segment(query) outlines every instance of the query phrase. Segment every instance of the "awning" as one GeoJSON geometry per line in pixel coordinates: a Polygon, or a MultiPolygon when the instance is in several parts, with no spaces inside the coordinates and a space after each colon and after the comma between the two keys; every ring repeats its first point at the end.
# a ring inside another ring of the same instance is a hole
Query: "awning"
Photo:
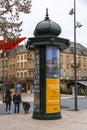
{"type": "Polygon", "coordinates": [[[77,84],[82,85],[86,87],[87,87],[87,81],[77,81],[77,84]]]}
{"type": "Polygon", "coordinates": [[[4,52],[5,52],[13,48],[21,42],[27,38],[25,37],[21,37],[23,38],[19,38],[14,41],[11,41],[4,44],[4,40],[0,40],[0,50],[3,50],[3,43],[4,45],[4,52]]]}

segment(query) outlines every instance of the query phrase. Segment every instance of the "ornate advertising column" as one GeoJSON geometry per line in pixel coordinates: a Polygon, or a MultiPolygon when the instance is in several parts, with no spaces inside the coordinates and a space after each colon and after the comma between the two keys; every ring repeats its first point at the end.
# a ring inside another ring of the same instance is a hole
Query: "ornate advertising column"
{"type": "Polygon", "coordinates": [[[60,62],[59,63],[60,55],[60,51],[61,51],[67,48],[69,45],[70,44],[68,39],[65,39],[57,37],[61,32],[61,30],[60,26],[56,23],[50,20],[48,16],[48,9],[46,12],[46,16],[44,20],[38,23],[34,31],[35,38],[28,38],[27,44],[26,47],[29,51],[29,49],[33,49],[34,50],[35,58],[35,63],[34,82],[34,105],[33,118],[36,119],[46,119],[44,120],[53,119],[60,119],[61,117],[61,110],[60,105],[61,107],[60,100],[60,62]]]}

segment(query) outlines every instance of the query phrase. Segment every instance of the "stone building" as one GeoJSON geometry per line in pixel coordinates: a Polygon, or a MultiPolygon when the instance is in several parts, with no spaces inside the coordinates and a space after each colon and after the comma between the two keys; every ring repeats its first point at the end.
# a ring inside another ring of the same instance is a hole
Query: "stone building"
{"type": "MultiPolygon", "coordinates": [[[[18,46],[14,48],[10,51],[9,51],[6,53],[4,53],[4,72],[5,86],[13,88],[16,87],[17,84],[21,84],[22,88],[22,89],[25,93],[28,89],[32,89],[34,74],[34,52],[32,51],[27,51],[24,45],[20,45],[22,46],[18,46]]],[[[0,57],[1,55],[0,60],[0,79],[2,82],[3,78],[3,57],[1,53],[0,57]]]]}
{"type": "MultiPolygon", "coordinates": [[[[10,51],[4,54],[4,74],[5,82],[6,86],[10,86],[15,87],[17,83],[22,85],[23,92],[24,90],[25,92],[30,89],[32,92],[32,88],[34,83],[34,51],[30,51],[26,49],[24,45],[19,45],[21,46],[17,46],[10,51]]],[[[70,45],[67,49],[60,53],[60,74],[61,86],[66,87],[68,86],[66,85],[71,85],[74,81],[74,44],[72,41],[70,45]]],[[[77,42],[76,51],[77,52],[76,59],[76,67],[77,81],[86,81],[87,79],[87,48],[78,43],[77,42]]],[[[3,56],[1,52],[0,54],[0,81],[2,81],[3,77],[3,56]]]]}
{"type": "MultiPolygon", "coordinates": [[[[68,84],[72,84],[74,81],[74,43],[71,42],[71,43],[68,49],[67,49],[62,52],[61,51],[60,61],[61,65],[60,72],[61,86],[66,86],[68,84]]],[[[77,52],[76,57],[76,75],[77,81],[86,81],[87,79],[87,48],[78,43],[76,45],[76,54],[77,52]]]]}

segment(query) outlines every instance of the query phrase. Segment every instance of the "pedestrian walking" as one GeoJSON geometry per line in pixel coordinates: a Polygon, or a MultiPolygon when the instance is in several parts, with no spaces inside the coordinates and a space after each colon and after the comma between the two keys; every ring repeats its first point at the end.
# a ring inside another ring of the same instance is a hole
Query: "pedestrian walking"
{"type": "Polygon", "coordinates": [[[5,95],[5,99],[6,109],[6,113],[10,113],[11,107],[11,103],[12,99],[10,90],[7,90],[5,95]]]}
{"type": "Polygon", "coordinates": [[[16,91],[14,95],[13,96],[14,109],[14,113],[19,113],[20,109],[21,98],[21,94],[20,93],[16,91]]]}

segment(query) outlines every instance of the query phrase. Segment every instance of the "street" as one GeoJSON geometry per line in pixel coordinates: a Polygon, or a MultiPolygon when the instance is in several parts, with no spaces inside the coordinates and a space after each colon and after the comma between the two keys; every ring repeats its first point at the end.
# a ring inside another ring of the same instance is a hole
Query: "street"
{"type": "MultiPolygon", "coordinates": [[[[71,95],[61,95],[61,110],[74,110],[75,108],[74,104],[75,106],[75,99],[71,97],[73,96],[71,95]]],[[[77,102],[78,110],[85,109],[87,109],[87,98],[84,97],[86,96],[78,96],[77,98],[77,102]]],[[[34,105],[33,102],[33,94],[28,95],[30,94],[25,95],[27,96],[23,95],[22,100],[25,101],[30,102],[31,108],[30,106],[30,111],[28,112],[32,113],[33,111],[34,106],[32,105],[34,105]]],[[[1,101],[0,106],[0,115],[6,114],[5,113],[5,103],[2,103],[1,101]]],[[[12,102],[11,109],[11,114],[14,114],[14,106],[12,102]]],[[[21,103],[20,108],[20,115],[22,113],[23,115],[24,111],[21,103]]]]}

